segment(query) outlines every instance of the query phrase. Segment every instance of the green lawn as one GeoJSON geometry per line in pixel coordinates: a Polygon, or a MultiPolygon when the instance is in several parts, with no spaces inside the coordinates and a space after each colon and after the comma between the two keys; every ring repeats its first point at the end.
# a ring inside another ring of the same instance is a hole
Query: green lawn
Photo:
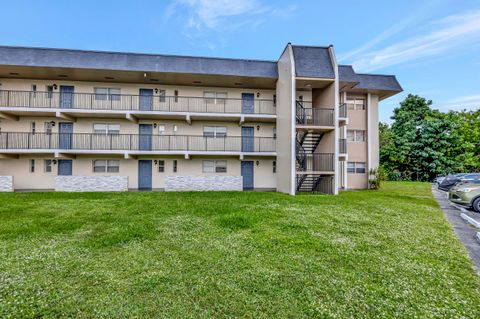
{"type": "Polygon", "coordinates": [[[429,183],[388,183],[379,191],[345,192],[338,196],[290,196],[274,193],[81,193],[30,193],[0,194],[0,317],[166,317],[170,318],[193,317],[261,317],[381,318],[402,317],[447,318],[480,318],[480,283],[466,254],[432,197],[429,183]]]}

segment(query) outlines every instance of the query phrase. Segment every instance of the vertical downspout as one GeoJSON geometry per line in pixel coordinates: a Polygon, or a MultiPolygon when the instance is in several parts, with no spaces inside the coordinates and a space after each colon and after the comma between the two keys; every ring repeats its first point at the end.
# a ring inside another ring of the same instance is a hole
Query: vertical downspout
{"type": "Polygon", "coordinates": [[[334,146],[334,160],[335,164],[333,192],[334,196],[338,194],[338,187],[339,165],[339,126],[338,122],[339,116],[339,85],[338,66],[336,60],[334,51],[333,46],[329,46],[329,52],[335,76],[334,89],[334,139],[335,137],[334,146]]]}
{"type": "Polygon", "coordinates": [[[296,140],[296,116],[295,118],[296,111],[295,106],[296,108],[296,76],[295,63],[294,59],[293,50],[290,42],[287,46],[287,50],[289,51],[291,67],[292,74],[291,75],[291,116],[291,128],[292,126],[291,133],[291,170],[290,175],[291,173],[291,187],[290,194],[295,196],[296,192],[296,171],[295,158],[296,144],[295,146],[296,140]]]}
{"type": "Polygon", "coordinates": [[[367,166],[366,164],[367,172],[367,187],[369,188],[368,182],[370,169],[371,167],[371,136],[372,132],[371,127],[371,93],[367,93],[367,166]]]}
{"type": "MultiPolygon", "coordinates": [[[[343,173],[344,180],[343,182],[345,191],[347,188],[348,190],[348,174],[347,170],[348,160],[348,147],[347,149],[347,157],[345,163],[344,161],[343,173]]],[[[347,123],[344,127],[344,138],[347,139],[346,143],[347,143],[348,146],[347,132],[347,125],[348,125],[347,123]]],[[[347,103],[347,93],[345,90],[343,93],[343,102],[341,103],[347,103]]],[[[348,113],[348,108],[347,111],[348,113]]]]}

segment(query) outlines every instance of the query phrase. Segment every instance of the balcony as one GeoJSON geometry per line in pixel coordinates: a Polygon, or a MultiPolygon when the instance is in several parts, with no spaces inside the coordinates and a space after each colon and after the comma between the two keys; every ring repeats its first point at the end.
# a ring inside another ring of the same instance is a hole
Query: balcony
{"type": "Polygon", "coordinates": [[[334,173],[335,169],[335,162],[333,153],[297,153],[297,173],[311,173],[313,172],[323,174],[330,174],[334,173]]]}
{"type": "Polygon", "coordinates": [[[319,108],[305,107],[306,106],[311,106],[311,102],[297,101],[296,104],[296,118],[297,128],[302,128],[331,130],[334,128],[335,120],[335,116],[334,109],[319,108]]]}
{"type": "Polygon", "coordinates": [[[20,91],[0,90],[0,112],[17,116],[33,115],[44,116],[57,116],[58,112],[76,117],[104,116],[119,117],[129,114],[139,118],[153,118],[157,116],[168,118],[181,118],[186,115],[199,118],[209,118],[213,117],[238,119],[239,117],[247,119],[275,121],[276,109],[274,100],[263,99],[221,98],[211,98],[184,96],[142,95],[110,94],[80,93],[20,91]]]}
{"type": "Polygon", "coordinates": [[[84,133],[51,133],[1,132],[0,137],[0,153],[6,154],[43,153],[87,154],[114,154],[125,155],[162,154],[183,155],[187,156],[192,155],[237,155],[241,156],[256,155],[276,156],[276,139],[271,137],[248,137],[244,136],[210,137],[187,135],[150,135],[128,134],[113,134],[109,135],[84,133]]]}

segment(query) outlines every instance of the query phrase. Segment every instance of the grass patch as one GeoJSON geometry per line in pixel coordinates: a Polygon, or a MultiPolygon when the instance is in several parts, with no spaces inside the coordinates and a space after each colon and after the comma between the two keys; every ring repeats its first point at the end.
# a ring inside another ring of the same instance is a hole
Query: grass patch
{"type": "Polygon", "coordinates": [[[251,317],[390,318],[394,317],[413,318],[480,318],[480,284],[463,247],[456,238],[431,195],[429,183],[388,183],[379,191],[344,192],[337,196],[291,196],[275,193],[237,192],[177,193],[26,193],[0,194],[0,318],[35,317],[251,317]]]}

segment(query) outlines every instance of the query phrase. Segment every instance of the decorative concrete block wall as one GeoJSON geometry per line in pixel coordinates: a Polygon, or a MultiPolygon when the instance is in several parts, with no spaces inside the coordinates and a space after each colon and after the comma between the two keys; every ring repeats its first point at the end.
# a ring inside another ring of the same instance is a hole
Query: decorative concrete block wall
{"type": "Polygon", "coordinates": [[[55,191],[80,192],[99,192],[122,191],[128,191],[128,176],[55,176],[55,191]]]}
{"type": "Polygon", "coordinates": [[[13,176],[0,176],[0,192],[13,192],[13,176]]]}
{"type": "Polygon", "coordinates": [[[215,175],[213,176],[167,176],[165,179],[165,191],[243,191],[243,180],[242,176],[227,176],[215,175]]]}

